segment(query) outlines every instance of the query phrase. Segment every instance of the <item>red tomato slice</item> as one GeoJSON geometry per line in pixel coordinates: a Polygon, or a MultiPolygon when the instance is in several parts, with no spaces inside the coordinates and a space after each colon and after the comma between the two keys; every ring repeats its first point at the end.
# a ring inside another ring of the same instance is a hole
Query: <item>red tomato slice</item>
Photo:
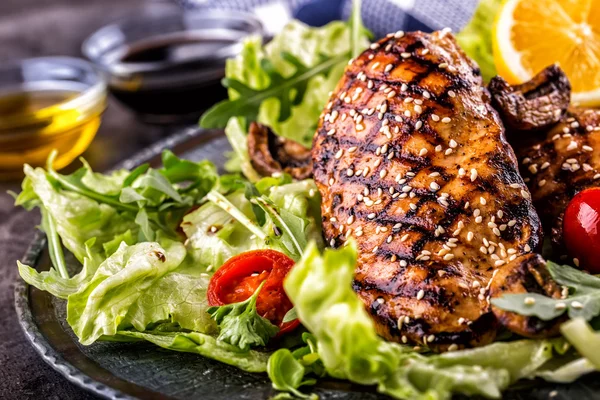
{"type": "Polygon", "coordinates": [[[209,284],[207,294],[209,306],[219,306],[243,301],[249,298],[263,281],[266,281],[258,296],[256,305],[258,314],[267,319],[280,328],[278,336],[291,331],[297,327],[300,323],[298,319],[284,323],[282,321],[287,312],[293,307],[283,288],[283,280],[294,264],[293,260],[281,252],[270,250],[255,250],[242,253],[231,258],[215,272],[209,284]]]}
{"type": "Polygon", "coordinates": [[[577,264],[589,272],[595,274],[600,273],[600,242],[600,188],[591,188],[582,191],[575,196],[569,203],[565,211],[563,222],[563,233],[564,239],[569,255],[578,260],[577,264]]]}

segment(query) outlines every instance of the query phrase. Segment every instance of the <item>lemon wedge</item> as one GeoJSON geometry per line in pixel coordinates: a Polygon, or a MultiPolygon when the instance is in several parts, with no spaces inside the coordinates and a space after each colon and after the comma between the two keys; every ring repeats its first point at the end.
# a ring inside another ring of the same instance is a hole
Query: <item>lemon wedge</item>
{"type": "Polygon", "coordinates": [[[537,73],[549,65],[557,62],[564,71],[572,84],[572,101],[577,104],[587,106],[600,106],[600,0],[508,0],[502,6],[497,17],[493,34],[494,61],[499,74],[512,84],[521,83],[530,79],[537,73]]]}

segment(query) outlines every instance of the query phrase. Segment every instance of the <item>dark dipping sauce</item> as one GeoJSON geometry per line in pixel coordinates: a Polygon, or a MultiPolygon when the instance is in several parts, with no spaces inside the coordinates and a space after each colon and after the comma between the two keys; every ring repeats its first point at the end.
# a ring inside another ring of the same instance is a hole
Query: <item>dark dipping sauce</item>
{"type": "Polygon", "coordinates": [[[211,60],[211,56],[226,46],[233,45],[236,41],[187,37],[160,38],[152,39],[127,48],[114,60],[127,71],[130,66],[133,72],[120,79],[113,79],[110,83],[111,92],[117,99],[150,123],[164,123],[181,122],[197,120],[203,111],[216,102],[226,98],[227,90],[219,83],[224,74],[224,64],[222,60],[211,60]]]}

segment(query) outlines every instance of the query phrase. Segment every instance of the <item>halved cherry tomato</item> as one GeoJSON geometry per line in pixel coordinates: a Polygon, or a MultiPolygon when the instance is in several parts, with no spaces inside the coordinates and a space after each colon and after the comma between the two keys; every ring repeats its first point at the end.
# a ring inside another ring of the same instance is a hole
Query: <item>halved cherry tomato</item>
{"type": "Polygon", "coordinates": [[[584,269],[591,273],[596,274],[600,273],[600,188],[591,188],[582,191],[575,196],[569,203],[565,211],[563,223],[563,233],[564,239],[569,255],[579,261],[578,264],[584,269]]]}
{"type": "Polygon", "coordinates": [[[283,280],[294,264],[293,260],[284,254],[273,250],[255,250],[242,253],[231,258],[215,272],[209,283],[207,294],[209,306],[218,306],[243,301],[249,298],[263,281],[267,280],[258,296],[256,305],[258,314],[269,320],[280,328],[278,336],[291,331],[297,327],[300,323],[298,319],[284,323],[282,321],[287,312],[293,307],[283,288],[283,280]]]}

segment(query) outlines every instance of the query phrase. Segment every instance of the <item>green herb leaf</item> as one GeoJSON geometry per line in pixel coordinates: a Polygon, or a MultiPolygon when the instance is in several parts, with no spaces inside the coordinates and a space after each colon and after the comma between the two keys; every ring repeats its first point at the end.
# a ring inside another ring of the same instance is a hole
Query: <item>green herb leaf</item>
{"type": "Polygon", "coordinates": [[[53,265],[63,279],[68,279],[69,275],[67,270],[61,241],[57,231],[57,227],[53,217],[43,205],[40,209],[42,216],[42,223],[41,228],[46,234],[50,256],[53,265]]]}
{"type": "Polygon", "coordinates": [[[269,340],[276,335],[279,329],[268,320],[257,313],[256,306],[257,297],[266,281],[263,281],[252,296],[246,300],[241,302],[208,308],[208,312],[218,325],[220,329],[218,340],[234,345],[245,351],[256,346],[266,346],[269,340]]]}
{"type": "Polygon", "coordinates": [[[139,166],[130,172],[124,180],[122,186],[125,188],[131,186],[136,179],[140,176],[147,172],[149,168],[149,164],[146,163],[139,166]]]}
{"type": "Polygon", "coordinates": [[[241,95],[236,100],[225,100],[218,103],[206,112],[199,121],[201,126],[208,129],[225,127],[230,118],[237,117],[242,117],[249,121],[257,121],[260,106],[266,99],[275,98],[280,102],[279,121],[285,121],[291,114],[291,106],[299,104],[302,100],[309,80],[318,75],[327,75],[332,67],[348,58],[348,56],[344,55],[323,59],[313,67],[307,67],[298,59],[289,53],[283,53],[282,57],[296,67],[296,73],[286,78],[278,72],[270,61],[266,59],[261,60],[261,68],[267,73],[270,83],[265,89],[254,89],[238,80],[225,77],[222,82],[223,86],[233,89],[241,95]]]}
{"type": "Polygon", "coordinates": [[[282,245],[286,248],[289,255],[296,260],[300,258],[307,244],[306,233],[306,229],[308,225],[308,220],[293,214],[285,209],[277,207],[267,196],[254,197],[254,202],[268,215],[277,229],[275,236],[277,240],[281,241],[282,245]]]}
{"type": "Polygon", "coordinates": [[[261,195],[257,188],[252,183],[248,182],[244,182],[245,188],[245,196],[251,203],[254,214],[259,225],[262,226],[266,223],[266,213],[253,199],[261,195]]]}
{"type": "Polygon", "coordinates": [[[552,262],[548,262],[547,267],[554,280],[559,284],[570,288],[570,295],[565,299],[555,299],[535,293],[511,294],[492,300],[494,306],[526,316],[535,316],[543,320],[550,320],[558,317],[567,312],[570,318],[582,317],[586,322],[600,314],[600,278],[594,276],[566,265],[561,266],[552,262]],[[534,299],[533,303],[529,298],[534,299]]]}

